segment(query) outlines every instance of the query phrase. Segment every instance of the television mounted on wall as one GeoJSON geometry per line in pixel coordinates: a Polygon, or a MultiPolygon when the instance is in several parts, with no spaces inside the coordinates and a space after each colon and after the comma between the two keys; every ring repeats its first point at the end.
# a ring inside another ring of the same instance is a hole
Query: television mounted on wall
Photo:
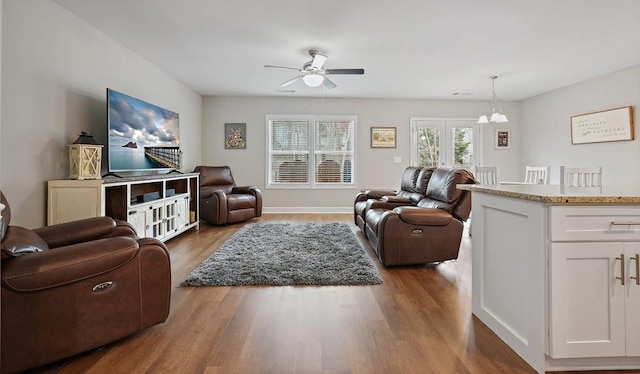
{"type": "Polygon", "coordinates": [[[108,169],[110,174],[117,172],[136,172],[170,170],[179,170],[181,166],[180,135],[179,130],[179,114],[172,111],[114,90],[107,87],[108,147],[108,169]]]}

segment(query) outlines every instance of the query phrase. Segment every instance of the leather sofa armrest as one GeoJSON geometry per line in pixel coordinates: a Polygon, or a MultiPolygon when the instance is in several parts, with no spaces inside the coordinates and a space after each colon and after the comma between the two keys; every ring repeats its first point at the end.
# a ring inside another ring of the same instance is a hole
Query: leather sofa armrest
{"type": "Polygon", "coordinates": [[[51,288],[71,283],[109,272],[131,261],[138,253],[139,246],[137,241],[130,237],[114,237],[60,247],[55,249],[26,255],[18,257],[4,263],[2,269],[2,281],[4,286],[19,292],[32,292],[51,288]]]}
{"type": "Polygon", "coordinates": [[[366,210],[377,209],[392,210],[397,207],[410,205],[410,206],[414,205],[411,201],[407,202],[391,202],[380,200],[368,199],[370,200],[367,200],[366,210]]]}
{"type": "Polygon", "coordinates": [[[426,226],[445,226],[449,224],[453,218],[452,214],[440,209],[426,208],[407,206],[402,206],[392,209],[394,213],[398,214],[401,220],[410,224],[426,226]]]}
{"type": "Polygon", "coordinates": [[[254,194],[254,190],[258,188],[254,186],[236,186],[232,188],[231,193],[238,194],[254,194]]]}
{"type": "Polygon", "coordinates": [[[383,196],[380,200],[386,202],[400,204],[407,204],[414,205],[414,203],[410,198],[402,196],[395,196],[385,195],[387,196],[383,196]]]}
{"type": "MultiPolygon", "coordinates": [[[[34,229],[33,231],[45,241],[50,248],[55,248],[64,246],[93,240],[107,237],[114,233],[118,226],[116,220],[110,217],[102,216],[73,221],[34,229]]],[[[122,230],[121,226],[118,230],[122,230]]]]}
{"type": "Polygon", "coordinates": [[[393,190],[388,190],[384,189],[386,190],[365,190],[361,192],[361,193],[365,195],[367,199],[379,199],[383,197],[384,196],[393,196],[397,194],[397,191],[393,190]]]}
{"type": "Polygon", "coordinates": [[[211,197],[214,193],[215,191],[219,190],[218,188],[211,186],[201,186],[199,190],[200,198],[207,198],[211,197]]]}

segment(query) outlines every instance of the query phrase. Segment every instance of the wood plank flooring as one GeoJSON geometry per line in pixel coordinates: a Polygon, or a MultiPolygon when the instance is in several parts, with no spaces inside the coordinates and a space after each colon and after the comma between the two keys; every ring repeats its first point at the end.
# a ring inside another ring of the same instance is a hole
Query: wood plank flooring
{"type": "Polygon", "coordinates": [[[205,224],[168,242],[172,264],[172,299],[170,316],[166,322],[107,346],[43,368],[37,372],[77,373],[278,373],[535,373],[532,369],[486,327],[471,314],[471,278],[470,237],[464,235],[459,259],[436,265],[386,268],[380,264],[368,243],[353,223],[351,214],[268,214],[248,222],[342,222],[350,224],[378,267],[385,284],[375,286],[225,287],[180,288],[179,284],[187,274],[244,224],[216,227],[205,224]]]}

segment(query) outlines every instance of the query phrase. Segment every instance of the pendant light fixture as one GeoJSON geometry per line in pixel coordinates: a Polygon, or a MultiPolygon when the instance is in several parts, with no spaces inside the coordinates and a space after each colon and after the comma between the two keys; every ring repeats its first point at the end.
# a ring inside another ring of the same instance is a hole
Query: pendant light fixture
{"type": "Polygon", "coordinates": [[[479,124],[498,123],[507,123],[508,121],[507,117],[502,113],[502,110],[497,107],[497,97],[495,93],[495,80],[499,76],[492,76],[488,77],[492,80],[492,93],[493,107],[490,117],[485,114],[480,116],[477,123],[479,124]]]}

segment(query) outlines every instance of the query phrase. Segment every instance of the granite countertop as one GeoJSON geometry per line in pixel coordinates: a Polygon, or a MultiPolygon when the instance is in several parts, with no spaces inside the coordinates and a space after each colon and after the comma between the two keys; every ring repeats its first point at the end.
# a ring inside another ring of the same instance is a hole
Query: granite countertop
{"type": "Polygon", "coordinates": [[[537,201],[550,204],[640,204],[640,186],[614,186],[592,187],[563,187],[559,185],[536,185],[532,184],[506,185],[457,185],[458,189],[484,193],[499,196],[533,201],[537,201]]]}

